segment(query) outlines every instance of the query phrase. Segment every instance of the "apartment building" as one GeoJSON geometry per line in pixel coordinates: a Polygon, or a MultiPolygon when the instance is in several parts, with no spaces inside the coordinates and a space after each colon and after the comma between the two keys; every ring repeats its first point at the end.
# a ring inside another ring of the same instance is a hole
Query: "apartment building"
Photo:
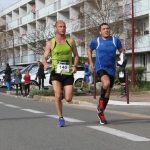
{"type": "MultiPolygon", "coordinates": [[[[131,8],[132,5],[131,0],[114,0],[113,6],[108,6],[109,0],[20,0],[19,2],[4,10],[0,12],[0,53],[1,65],[6,61],[12,65],[23,64],[27,64],[35,62],[40,59],[43,53],[44,46],[46,41],[54,35],[54,28],[53,26],[56,20],[60,19],[65,21],[67,25],[67,34],[73,36],[76,40],[78,51],[80,56],[85,57],[87,56],[87,47],[90,40],[96,35],[95,32],[97,28],[98,24],[103,22],[98,15],[106,11],[106,5],[111,8],[109,16],[111,16],[116,19],[115,14],[119,14],[119,15],[116,21],[121,22],[120,32],[120,38],[126,50],[127,55],[128,59],[128,65],[131,66],[132,60],[131,38],[132,22],[131,8]],[[101,12],[97,10],[102,10],[101,12]]],[[[135,36],[134,45],[134,54],[135,66],[141,66],[146,68],[147,72],[147,80],[150,80],[150,40],[149,36],[150,22],[150,4],[149,0],[134,0],[134,38],[135,36]]],[[[111,25],[113,28],[114,19],[108,18],[111,25]]],[[[104,21],[108,22],[108,20],[104,21]]]]}

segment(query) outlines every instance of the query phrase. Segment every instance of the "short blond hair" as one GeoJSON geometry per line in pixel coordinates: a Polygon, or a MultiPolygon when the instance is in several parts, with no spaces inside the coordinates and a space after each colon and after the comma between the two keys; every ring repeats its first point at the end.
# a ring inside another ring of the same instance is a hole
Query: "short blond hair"
{"type": "Polygon", "coordinates": [[[55,23],[54,27],[55,27],[60,23],[64,23],[64,24],[66,23],[62,20],[57,20],[55,23]]]}

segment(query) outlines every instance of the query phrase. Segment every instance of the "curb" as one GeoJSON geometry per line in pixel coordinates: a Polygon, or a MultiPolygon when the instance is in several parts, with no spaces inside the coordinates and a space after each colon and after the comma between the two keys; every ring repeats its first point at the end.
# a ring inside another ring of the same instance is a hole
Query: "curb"
{"type": "MultiPolygon", "coordinates": [[[[82,98],[79,96],[74,96],[71,102],[69,102],[69,103],[64,100],[63,101],[64,104],[74,104],[89,105],[93,105],[93,104],[97,105],[97,99],[91,98],[91,96],[88,100],[84,98],[88,98],[86,97],[82,98]],[[81,98],[81,100],[78,99],[81,98]]],[[[13,95],[8,95],[5,93],[0,93],[0,94],[5,96],[16,97],[14,98],[20,97],[27,100],[31,100],[40,102],[44,102],[48,103],[53,102],[54,104],[54,96],[44,96],[34,95],[34,97],[32,98],[28,97],[24,97],[13,95]]],[[[109,105],[127,106],[150,106],[150,102],[132,102],[134,101],[129,102],[129,103],[128,105],[126,101],[121,101],[117,100],[117,101],[113,99],[110,99],[109,101],[109,105]]]]}

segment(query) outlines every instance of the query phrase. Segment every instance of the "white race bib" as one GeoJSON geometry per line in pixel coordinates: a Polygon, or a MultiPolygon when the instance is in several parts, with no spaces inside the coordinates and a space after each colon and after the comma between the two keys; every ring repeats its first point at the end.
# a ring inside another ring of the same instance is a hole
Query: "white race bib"
{"type": "Polygon", "coordinates": [[[60,62],[57,64],[57,68],[56,73],[69,73],[70,68],[69,70],[69,64],[66,62],[60,62]]]}

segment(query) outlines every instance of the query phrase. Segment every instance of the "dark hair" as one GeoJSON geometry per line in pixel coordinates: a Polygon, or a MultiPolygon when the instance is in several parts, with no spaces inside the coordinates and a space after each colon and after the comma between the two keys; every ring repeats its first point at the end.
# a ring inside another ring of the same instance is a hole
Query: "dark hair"
{"type": "Polygon", "coordinates": [[[109,24],[107,23],[103,23],[99,25],[98,30],[100,31],[102,26],[105,25],[109,26],[109,24]]]}

